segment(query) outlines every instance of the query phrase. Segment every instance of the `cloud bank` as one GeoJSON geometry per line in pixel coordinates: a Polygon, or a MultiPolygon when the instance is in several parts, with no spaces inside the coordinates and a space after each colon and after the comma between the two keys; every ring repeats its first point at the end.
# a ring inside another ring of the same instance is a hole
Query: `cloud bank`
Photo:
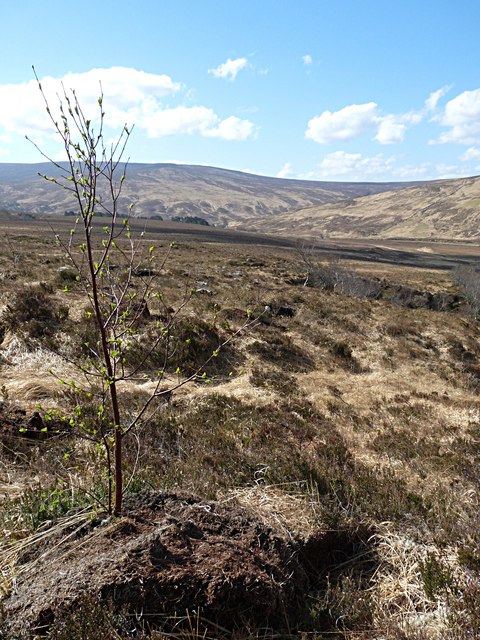
{"type": "MultiPolygon", "coordinates": [[[[465,169],[461,166],[451,164],[428,162],[416,164],[407,164],[402,156],[388,155],[381,153],[369,156],[361,153],[351,153],[341,150],[326,154],[313,170],[303,173],[294,173],[292,163],[288,162],[277,172],[277,177],[285,177],[304,180],[369,182],[410,181],[461,177],[465,175],[465,169]]],[[[465,160],[480,159],[480,152],[472,151],[465,160]]]]}
{"type": "Polygon", "coordinates": [[[465,91],[448,101],[442,108],[439,101],[452,89],[450,84],[430,93],[421,109],[397,114],[383,113],[376,102],[348,105],[336,111],[324,111],[308,121],[304,137],[320,144],[328,144],[355,139],[369,132],[373,133],[373,140],[383,145],[398,144],[402,143],[409,128],[425,120],[447,129],[435,139],[430,140],[430,144],[444,144],[449,143],[465,145],[473,145],[480,144],[480,89],[465,91]]]}
{"type": "Polygon", "coordinates": [[[422,119],[422,113],[413,111],[401,114],[382,114],[376,102],[370,102],[361,104],[353,104],[333,112],[327,110],[309,121],[305,133],[306,138],[311,139],[320,144],[329,144],[334,142],[350,140],[358,137],[370,130],[376,131],[374,139],[382,145],[396,144],[403,142],[408,126],[419,123],[422,119]]]}
{"type": "MultiPolygon", "coordinates": [[[[183,84],[172,80],[170,76],[163,74],[152,74],[126,67],[96,68],[83,73],[70,73],[60,78],[47,77],[41,78],[41,84],[54,114],[58,103],[58,96],[63,94],[63,86],[67,91],[74,90],[87,116],[93,119],[98,116],[98,98],[102,90],[104,95],[105,121],[106,126],[118,128],[127,123],[144,130],[151,139],[172,135],[197,135],[228,140],[244,140],[255,135],[256,127],[252,122],[231,115],[223,119],[212,109],[205,106],[186,106],[182,104],[171,106],[171,102],[181,95],[185,88],[183,84]]],[[[36,81],[32,80],[26,83],[0,85],[0,133],[28,134],[31,138],[41,138],[52,133],[52,126],[45,110],[45,106],[36,81]]]]}
{"type": "MultiPolygon", "coordinates": [[[[395,114],[383,113],[376,102],[348,105],[336,111],[325,111],[309,120],[304,136],[320,144],[329,144],[340,141],[347,141],[361,136],[370,131],[374,133],[373,139],[382,145],[399,144],[403,142],[408,128],[418,124],[429,115],[433,121],[439,120],[444,124],[458,124],[458,106],[447,103],[444,117],[436,116],[439,102],[444,95],[451,89],[449,85],[431,93],[421,109],[395,114]]],[[[478,107],[480,111],[480,94],[478,107]]]]}

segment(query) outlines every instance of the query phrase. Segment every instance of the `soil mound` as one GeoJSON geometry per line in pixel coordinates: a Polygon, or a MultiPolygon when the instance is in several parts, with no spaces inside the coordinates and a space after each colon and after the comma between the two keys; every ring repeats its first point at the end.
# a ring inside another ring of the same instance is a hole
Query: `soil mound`
{"type": "MultiPolygon", "coordinates": [[[[172,628],[172,617],[181,618],[189,611],[228,630],[255,625],[278,628],[294,618],[309,585],[308,568],[304,569],[300,543],[289,541],[242,509],[181,495],[152,493],[138,495],[127,503],[123,517],[90,523],[61,544],[54,540],[19,561],[27,570],[19,574],[13,591],[3,604],[7,636],[31,637],[32,632],[44,634],[56,627],[56,623],[89,598],[134,616],[140,626],[167,630],[172,628]]],[[[328,556],[328,550],[320,543],[319,548],[328,556]]],[[[323,564],[318,557],[316,565],[323,564]]]]}

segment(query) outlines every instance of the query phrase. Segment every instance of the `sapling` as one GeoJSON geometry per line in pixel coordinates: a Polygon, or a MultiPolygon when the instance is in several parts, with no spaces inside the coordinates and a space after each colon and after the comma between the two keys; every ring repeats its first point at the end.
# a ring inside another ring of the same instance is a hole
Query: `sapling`
{"type": "Polygon", "coordinates": [[[180,386],[206,376],[205,367],[240,331],[255,324],[255,318],[249,313],[243,326],[218,344],[198,369],[182,377],[180,369],[174,381],[167,382],[166,370],[174,348],[173,332],[176,320],[192,295],[187,291],[174,311],[168,306],[157,286],[156,276],[168,260],[169,252],[160,261],[155,246],[147,244],[145,232],[134,233],[131,223],[132,205],[126,205],[122,192],[129,163],[122,159],[133,128],[125,125],[114,143],[107,144],[104,137],[105,123],[104,98],[101,85],[94,118],[86,114],[74,90],[67,90],[63,87],[55,105],[50,102],[34,69],[35,76],[50,120],[63,145],[66,163],[54,160],[33,143],[56,170],[55,175],[42,174],[42,178],[71,193],[76,216],[68,238],[56,237],[76,273],[74,288],[82,292],[89,306],[83,322],[92,328],[92,337],[83,341],[84,359],[74,361],[81,381],[59,379],[59,383],[68,385],[76,402],[70,421],[71,427],[95,443],[101,452],[108,483],[107,509],[111,514],[120,515],[125,487],[123,475],[123,447],[127,436],[141,424],[162,397],[167,398],[180,386]],[[149,313],[149,306],[152,302],[166,311],[155,320],[155,334],[149,345],[133,363],[129,353],[136,347],[139,328],[149,313]],[[150,382],[150,393],[131,409],[124,409],[121,400],[121,388],[126,382],[139,380],[150,382]],[[144,371],[154,354],[155,370],[144,371]],[[89,406],[89,416],[83,409],[89,406]]]}

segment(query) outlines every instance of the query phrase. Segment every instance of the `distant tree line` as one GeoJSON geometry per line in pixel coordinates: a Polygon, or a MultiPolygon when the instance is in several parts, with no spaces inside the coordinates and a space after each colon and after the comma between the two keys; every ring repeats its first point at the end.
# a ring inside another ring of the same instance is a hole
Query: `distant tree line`
{"type": "MultiPolygon", "coordinates": [[[[64,212],[64,216],[78,216],[78,212],[76,212],[72,210],[65,210],[64,212]]],[[[110,214],[100,211],[94,213],[96,217],[110,217],[110,214]]],[[[121,212],[120,212],[116,215],[119,217],[128,218],[127,214],[125,214],[121,212]]]]}
{"type": "MultiPolygon", "coordinates": [[[[210,226],[208,221],[198,216],[192,216],[189,215],[185,216],[173,216],[171,219],[172,222],[186,223],[191,224],[195,224],[205,226],[210,226]]],[[[162,221],[163,217],[158,214],[150,216],[136,216],[141,219],[147,218],[153,220],[162,221]]],[[[65,210],[64,213],[65,216],[78,216],[78,213],[72,210],[65,210]]],[[[109,217],[109,214],[101,212],[96,211],[96,217],[109,217]]],[[[118,217],[122,217],[122,213],[118,213],[118,217]]]]}
{"type": "Polygon", "coordinates": [[[170,221],[183,223],[196,224],[206,226],[210,226],[207,220],[197,216],[192,216],[186,215],[188,216],[173,216],[170,221]]]}

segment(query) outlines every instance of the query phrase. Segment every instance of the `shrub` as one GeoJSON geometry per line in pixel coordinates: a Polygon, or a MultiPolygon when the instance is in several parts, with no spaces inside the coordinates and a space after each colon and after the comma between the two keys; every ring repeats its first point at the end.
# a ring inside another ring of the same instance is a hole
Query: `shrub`
{"type": "Polygon", "coordinates": [[[279,393],[286,393],[290,394],[298,392],[299,390],[297,382],[294,377],[283,371],[263,369],[255,366],[252,370],[250,377],[250,383],[256,387],[270,389],[278,392],[279,393]]]}
{"type": "Polygon", "coordinates": [[[188,215],[184,216],[174,216],[171,218],[172,222],[178,222],[186,224],[195,224],[203,226],[209,226],[208,221],[198,216],[193,216],[188,215]]]}
{"type": "Polygon", "coordinates": [[[353,269],[347,269],[341,265],[337,259],[331,257],[324,263],[320,262],[315,255],[315,247],[309,247],[303,246],[298,249],[298,253],[301,259],[306,272],[304,282],[304,286],[312,287],[340,293],[353,297],[360,297],[376,299],[382,297],[383,290],[381,282],[377,279],[365,278],[361,276],[353,269]]]}
{"type": "Polygon", "coordinates": [[[396,321],[389,324],[385,326],[384,331],[387,336],[392,337],[406,337],[411,335],[416,336],[420,335],[414,321],[409,320],[405,317],[401,317],[396,321]]]}
{"type": "MultiPolygon", "coordinates": [[[[166,330],[165,325],[161,320],[153,318],[142,331],[131,337],[130,345],[125,354],[127,365],[142,372],[156,371],[160,369],[170,372],[179,372],[183,375],[190,376],[198,372],[200,376],[205,372],[209,377],[217,375],[228,376],[230,372],[234,370],[239,360],[238,356],[230,345],[225,345],[219,350],[223,338],[215,327],[203,320],[195,317],[184,317],[176,321],[166,330]],[[152,343],[156,345],[155,350],[151,348],[152,343]]],[[[83,333],[89,327],[90,332],[95,336],[96,328],[93,322],[85,323],[83,333]]]]}
{"type": "Polygon", "coordinates": [[[13,295],[4,312],[3,321],[5,328],[22,333],[28,338],[36,338],[51,337],[68,316],[68,307],[58,304],[53,297],[47,286],[43,285],[35,286],[31,285],[23,288],[13,295]]]}
{"type": "Polygon", "coordinates": [[[353,354],[351,347],[345,341],[336,341],[330,346],[330,351],[340,365],[353,373],[362,373],[362,368],[360,364],[353,354]]]}
{"type": "Polygon", "coordinates": [[[419,562],[419,567],[422,578],[425,593],[430,600],[434,601],[440,595],[451,589],[453,585],[453,577],[450,571],[438,557],[433,553],[429,553],[425,560],[419,562]]]}
{"type": "Polygon", "coordinates": [[[454,279],[464,292],[468,303],[475,318],[479,319],[480,313],[480,273],[478,267],[473,265],[457,267],[453,274],[454,279]]]}
{"type": "Polygon", "coordinates": [[[78,275],[75,269],[71,267],[67,266],[63,266],[58,269],[57,275],[57,279],[60,285],[69,285],[76,282],[78,275]]]}
{"type": "Polygon", "coordinates": [[[265,328],[262,332],[263,341],[257,340],[248,347],[248,351],[252,354],[268,362],[281,366],[281,367],[294,372],[305,372],[310,370],[315,366],[312,358],[293,342],[290,336],[283,334],[279,331],[272,328],[265,328]]]}
{"type": "Polygon", "coordinates": [[[178,486],[214,498],[217,491],[227,487],[251,484],[255,479],[271,483],[297,482],[311,479],[327,490],[331,475],[340,477],[348,454],[342,438],[327,419],[315,410],[305,398],[295,395],[266,406],[257,406],[232,398],[212,394],[184,407],[176,406],[174,410],[165,410],[141,432],[143,456],[140,464],[144,477],[160,488],[178,486]]]}
{"type": "Polygon", "coordinates": [[[66,514],[71,510],[88,506],[90,500],[86,494],[74,490],[70,486],[60,486],[46,488],[38,486],[26,490],[18,499],[5,501],[2,505],[2,511],[0,517],[0,523],[4,531],[24,529],[31,531],[36,531],[40,525],[47,521],[54,520],[66,514]]]}

